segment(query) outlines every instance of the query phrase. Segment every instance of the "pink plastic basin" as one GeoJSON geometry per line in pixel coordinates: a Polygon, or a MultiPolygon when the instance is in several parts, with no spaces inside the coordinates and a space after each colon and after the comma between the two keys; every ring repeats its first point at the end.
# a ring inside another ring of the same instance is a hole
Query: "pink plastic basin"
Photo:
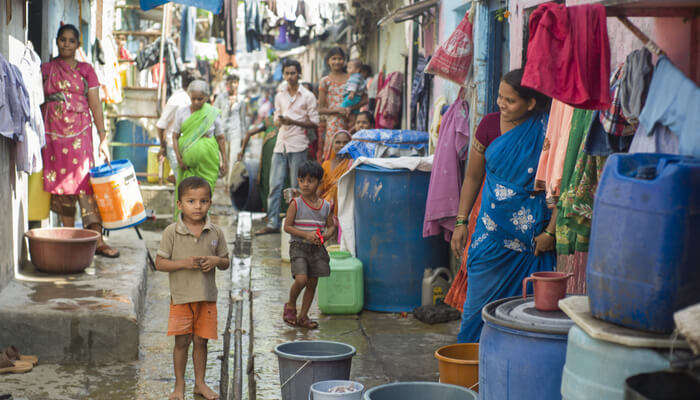
{"type": "Polygon", "coordinates": [[[64,274],[79,273],[85,270],[92,262],[100,235],[97,231],[75,228],[43,228],[29,230],[25,235],[28,239],[31,261],[38,270],[49,273],[58,274],[64,274]]]}

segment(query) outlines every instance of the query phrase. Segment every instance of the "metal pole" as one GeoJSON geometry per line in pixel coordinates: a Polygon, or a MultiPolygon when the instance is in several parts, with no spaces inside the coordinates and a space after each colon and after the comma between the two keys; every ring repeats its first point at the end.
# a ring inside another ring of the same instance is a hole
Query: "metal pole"
{"type": "Polygon", "coordinates": [[[167,36],[167,29],[166,25],[168,18],[169,4],[165,3],[163,11],[163,15],[161,29],[161,38],[159,58],[159,70],[160,74],[158,88],[158,101],[161,102],[165,96],[163,94],[163,89],[164,77],[165,75],[163,58],[164,58],[165,43],[167,36]]]}

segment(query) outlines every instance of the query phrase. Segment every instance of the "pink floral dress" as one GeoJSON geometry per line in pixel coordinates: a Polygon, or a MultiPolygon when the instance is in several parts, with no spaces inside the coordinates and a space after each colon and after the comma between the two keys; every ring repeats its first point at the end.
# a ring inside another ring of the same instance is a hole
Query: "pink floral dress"
{"type": "Polygon", "coordinates": [[[46,130],[46,145],[42,151],[44,170],[44,189],[51,194],[70,195],[93,194],[89,179],[89,169],[94,166],[93,153],[92,124],[87,95],[88,90],[99,86],[98,78],[90,64],[80,62],[73,68],[66,62],[57,58],[41,66],[46,103],[41,106],[46,130]]]}
{"type": "MultiPolygon", "coordinates": [[[[327,93],[327,108],[336,108],[341,106],[343,99],[344,86],[345,82],[337,82],[333,80],[328,76],[321,78],[319,90],[325,90],[327,93]]],[[[324,140],[327,138],[332,138],[339,130],[347,130],[347,120],[343,117],[335,115],[328,115],[326,118],[326,131],[324,136],[323,153],[323,160],[329,159],[331,146],[331,140],[324,140]]]]}

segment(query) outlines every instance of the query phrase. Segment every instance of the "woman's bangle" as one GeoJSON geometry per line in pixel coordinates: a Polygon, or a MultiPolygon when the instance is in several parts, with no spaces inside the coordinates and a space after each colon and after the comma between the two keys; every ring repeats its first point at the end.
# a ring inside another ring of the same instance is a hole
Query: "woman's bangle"
{"type": "Polygon", "coordinates": [[[459,218],[456,220],[455,227],[462,225],[466,226],[468,222],[466,219],[459,219],[459,218]]]}
{"type": "Polygon", "coordinates": [[[549,232],[546,228],[543,232],[549,236],[553,238],[556,238],[555,233],[549,232]]]}

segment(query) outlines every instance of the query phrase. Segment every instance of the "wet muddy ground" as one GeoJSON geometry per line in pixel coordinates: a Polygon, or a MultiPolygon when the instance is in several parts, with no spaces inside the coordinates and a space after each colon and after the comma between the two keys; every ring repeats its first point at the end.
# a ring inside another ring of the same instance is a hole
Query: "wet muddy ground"
{"type": "MultiPolygon", "coordinates": [[[[410,316],[369,312],[349,316],[323,316],[314,303],[311,316],[319,321],[320,329],[313,331],[295,329],[284,324],[281,317],[283,303],[287,299],[291,278],[289,265],[279,259],[280,235],[270,235],[252,239],[252,246],[238,248],[232,271],[217,271],[219,336],[219,341],[210,341],[207,365],[207,384],[219,391],[223,343],[222,339],[229,307],[229,289],[238,294],[243,288],[242,343],[241,347],[243,398],[248,399],[249,326],[251,317],[246,289],[252,291],[254,335],[254,378],[258,400],[280,399],[280,383],[276,356],[272,351],[276,345],[287,341],[323,339],[348,343],[358,349],[352,363],[351,379],[361,382],[368,388],[388,382],[417,380],[434,381],[438,380],[437,363],[432,354],[438,347],[455,342],[459,321],[429,326],[410,316]],[[252,275],[249,280],[245,269],[249,266],[252,275]]],[[[0,394],[12,393],[15,399],[42,400],[108,399],[143,400],[167,398],[174,383],[172,368],[172,338],[166,336],[169,296],[167,273],[149,272],[148,293],[140,338],[140,360],[132,362],[98,366],[82,364],[72,365],[41,364],[25,375],[0,375],[0,394]]],[[[237,229],[236,219],[227,203],[227,198],[217,191],[212,211],[214,222],[223,227],[233,252],[237,229]]],[[[158,246],[161,232],[143,230],[144,238],[153,255],[158,246]]],[[[192,396],[194,378],[190,359],[186,375],[188,399],[201,398],[192,396]]],[[[249,220],[242,228],[255,230],[261,223],[258,216],[240,215],[249,220]]],[[[235,357],[232,340],[229,362],[229,372],[232,377],[235,357]]]]}

